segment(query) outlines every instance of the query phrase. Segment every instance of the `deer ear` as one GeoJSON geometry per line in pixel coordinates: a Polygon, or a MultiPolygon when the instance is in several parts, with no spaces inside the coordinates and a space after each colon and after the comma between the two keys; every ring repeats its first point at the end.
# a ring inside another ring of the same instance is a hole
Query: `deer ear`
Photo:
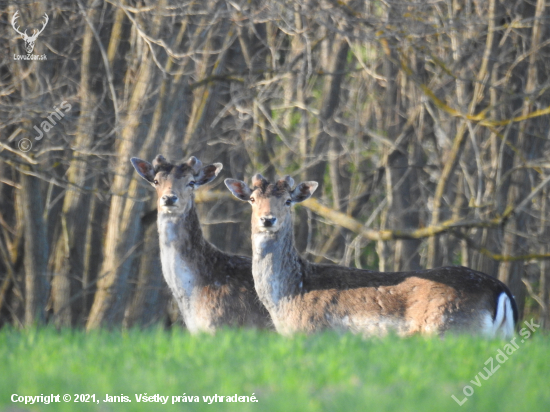
{"type": "Polygon", "coordinates": [[[204,184],[208,183],[214,179],[219,173],[222,170],[223,166],[221,163],[216,163],[203,167],[195,176],[195,182],[196,186],[204,185],[204,184]]]}
{"type": "Polygon", "coordinates": [[[234,196],[243,201],[250,201],[250,196],[252,192],[245,182],[239,180],[233,179],[225,179],[224,183],[234,196]]]}
{"type": "Polygon", "coordinates": [[[155,175],[153,166],[148,162],[138,158],[131,158],[131,162],[135,169],[139,175],[150,183],[154,185],[154,179],[155,175]]]}
{"type": "Polygon", "coordinates": [[[301,202],[309,198],[314,192],[318,188],[318,183],[314,181],[310,181],[306,182],[301,182],[291,193],[292,202],[297,203],[301,202]]]}

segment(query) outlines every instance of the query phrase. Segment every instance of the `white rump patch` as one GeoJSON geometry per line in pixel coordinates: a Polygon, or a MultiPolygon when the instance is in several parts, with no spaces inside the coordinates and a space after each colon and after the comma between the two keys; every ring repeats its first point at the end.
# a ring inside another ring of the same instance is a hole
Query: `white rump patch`
{"type": "Polygon", "coordinates": [[[487,313],[484,316],[482,320],[482,333],[488,337],[493,338],[493,337],[510,338],[514,335],[514,327],[515,329],[513,310],[510,299],[506,293],[502,292],[499,297],[497,303],[494,321],[491,314],[487,313]]]}

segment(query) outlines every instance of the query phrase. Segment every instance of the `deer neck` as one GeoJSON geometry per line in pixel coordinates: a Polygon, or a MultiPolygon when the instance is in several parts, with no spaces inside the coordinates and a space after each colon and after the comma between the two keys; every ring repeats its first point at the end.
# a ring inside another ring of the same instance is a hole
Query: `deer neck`
{"type": "Polygon", "coordinates": [[[300,293],[302,289],[302,272],[303,262],[294,245],[294,238],[291,224],[283,227],[276,233],[259,232],[252,235],[253,257],[252,267],[255,287],[260,299],[272,316],[275,322],[278,314],[292,297],[300,293]]]}
{"type": "Polygon", "coordinates": [[[199,290],[208,280],[209,272],[204,265],[207,255],[211,254],[214,248],[204,239],[194,204],[191,199],[192,205],[185,214],[178,214],[158,213],[158,222],[161,262],[164,277],[173,293],[182,313],[187,327],[192,331],[196,330],[198,326],[194,314],[194,301],[198,296],[199,290]]]}
{"type": "Polygon", "coordinates": [[[207,242],[204,237],[193,200],[190,200],[191,204],[185,213],[158,213],[159,236],[161,239],[161,247],[166,246],[177,245],[180,250],[180,255],[193,257],[196,251],[204,251],[207,247],[207,242]]]}

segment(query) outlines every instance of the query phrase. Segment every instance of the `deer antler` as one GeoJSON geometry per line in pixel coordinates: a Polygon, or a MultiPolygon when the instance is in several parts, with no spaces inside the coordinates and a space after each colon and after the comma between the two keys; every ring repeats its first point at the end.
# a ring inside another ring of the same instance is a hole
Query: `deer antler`
{"type": "Polygon", "coordinates": [[[188,165],[193,168],[194,173],[198,173],[200,170],[202,166],[202,161],[201,161],[197,158],[194,156],[192,156],[188,159],[187,164],[188,165]]]}
{"type": "Polygon", "coordinates": [[[19,30],[20,25],[16,27],[16,20],[20,17],[19,15],[19,11],[17,10],[15,14],[13,16],[11,21],[12,25],[12,26],[16,32],[25,38],[26,36],[27,38],[26,29],[24,33],[20,31],[19,30]]]}
{"type": "Polygon", "coordinates": [[[153,161],[152,164],[155,170],[157,171],[160,166],[168,163],[164,156],[158,154],[153,161]]]}
{"type": "Polygon", "coordinates": [[[40,33],[41,34],[42,32],[45,28],[49,20],[49,18],[47,14],[45,12],[44,16],[45,20],[42,27],[37,33],[37,29],[34,29],[33,34],[30,38],[30,40],[36,40],[36,39],[40,33]]]}
{"type": "Polygon", "coordinates": [[[251,182],[253,187],[261,187],[261,186],[263,182],[266,182],[266,180],[260,173],[256,173],[258,174],[254,175],[251,182]]]}

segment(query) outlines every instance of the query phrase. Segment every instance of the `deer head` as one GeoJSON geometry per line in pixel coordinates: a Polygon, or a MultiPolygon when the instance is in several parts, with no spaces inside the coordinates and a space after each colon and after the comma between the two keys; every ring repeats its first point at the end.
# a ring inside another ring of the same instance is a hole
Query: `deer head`
{"type": "Polygon", "coordinates": [[[131,161],[134,167],[140,176],[146,180],[156,189],[158,197],[158,212],[166,214],[185,214],[190,210],[194,197],[194,190],[200,186],[210,182],[216,177],[223,167],[222,163],[216,163],[209,165],[203,167],[201,161],[192,155],[187,161],[179,165],[176,165],[169,162],[161,155],[157,155],[152,164],[138,158],[132,158],[131,161]]]}
{"type": "Polygon", "coordinates": [[[45,28],[49,20],[48,16],[45,12],[44,16],[44,22],[41,30],[33,29],[33,34],[29,37],[26,32],[22,32],[19,30],[19,26],[16,26],[16,21],[20,16],[17,10],[13,17],[11,22],[14,29],[17,33],[21,35],[21,36],[25,42],[25,47],[27,54],[31,54],[33,51],[36,39],[42,32],[45,28]]]}
{"type": "Polygon", "coordinates": [[[261,174],[257,174],[253,177],[251,189],[245,182],[233,179],[226,179],[224,182],[233,195],[239,199],[250,203],[252,207],[252,233],[277,233],[281,228],[291,224],[291,206],[296,203],[302,202],[310,197],[318,186],[318,183],[313,181],[303,182],[299,184],[294,188],[294,181],[290,176],[286,176],[275,183],[269,183],[261,174]]]}

